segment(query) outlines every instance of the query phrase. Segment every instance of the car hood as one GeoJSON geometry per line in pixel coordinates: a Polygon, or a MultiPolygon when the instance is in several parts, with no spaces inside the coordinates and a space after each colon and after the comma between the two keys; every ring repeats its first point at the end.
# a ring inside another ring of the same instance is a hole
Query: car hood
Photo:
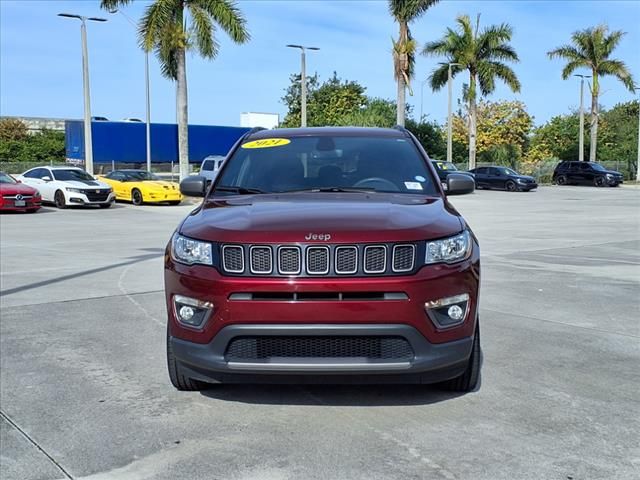
{"type": "Polygon", "coordinates": [[[95,180],[90,181],[88,180],[84,181],[78,180],[72,180],[68,181],[57,181],[62,184],[66,187],[75,188],[85,189],[98,188],[111,188],[111,186],[103,182],[95,180]]]}
{"type": "Polygon", "coordinates": [[[158,180],[160,181],[147,181],[137,182],[143,185],[148,188],[156,190],[164,190],[168,188],[171,189],[176,189],[178,188],[175,183],[173,183],[166,181],[158,180]]]}
{"type": "Polygon", "coordinates": [[[0,193],[3,195],[15,195],[19,194],[26,195],[34,195],[37,191],[37,189],[21,183],[14,184],[10,184],[2,183],[0,186],[0,193]]]}
{"type": "Polygon", "coordinates": [[[615,176],[617,176],[622,177],[623,175],[621,172],[609,170],[607,170],[600,173],[609,174],[615,176]]]}
{"type": "Polygon", "coordinates": [[[422,197],[414,195],[390,194],[329,193],[279,194],[236,196],[207,200],[187,217],[180,228],[180,233],[186,236],[209,241],[254,243],[267,242],[299,242],[318,241],[307,237],[312,234],[330,235],[329,242],[367,242],[412,241],[445,237],[460,232],[463,224],[457,211],[445,200],[439,197],[422,197]]]}

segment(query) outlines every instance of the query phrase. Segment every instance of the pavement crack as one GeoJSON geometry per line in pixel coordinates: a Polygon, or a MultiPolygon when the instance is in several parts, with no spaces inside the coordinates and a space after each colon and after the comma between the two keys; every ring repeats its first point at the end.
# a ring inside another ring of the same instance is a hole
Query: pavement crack
{"type": "MultiPolygon", "coordinates": [[[[25,307],[43,305],[53,305],[69,303],[73,302],[86,301],[90,301],[111,298],[134,296],[150,294],[155,293],[160,293],[165,291],[161,289],[159,290],[154,290],[138,292],[129,293],[113,294],[100,296],[77,298],[65,300],[56,301],[52,302],[41,302],[6,306],[2,306],[3,309],[7,309],[25,307]]],[[[1,290],[0,294],[2,294],[1,290]]]]}
{"type": "Polygon", "coordinates": [[[70,480],[74,480],[74,477],[51,455],[42,447],[27,433],[8,416],[4,411],[0,410],[0,417],[2,418],[17,431],[32,445],[48,459],[51,463],[55,465],[65,477],[65,478],[70,480]]]}

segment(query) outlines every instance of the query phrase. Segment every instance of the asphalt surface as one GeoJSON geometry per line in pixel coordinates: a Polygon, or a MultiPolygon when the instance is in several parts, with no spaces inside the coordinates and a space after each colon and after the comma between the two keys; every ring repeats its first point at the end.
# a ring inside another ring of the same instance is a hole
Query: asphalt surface
{"type": "Polygon", "coordinates": [[[483,269],[481,315],[484,362],[481,388],[467,395],[453,395],[422,386],[217,386],[201,393],[180,393],[171,388],[165,368],[165,309],[162,290],[162,251],[176,225],[191,207],[117,206],[108,210],[58,210],[47,208],[35,215],[0,215],[0,384],[1,432],[0,477],[4,480],[61,479],[370,479],[640,479],[640,190],[567,187],[543,187],[532,193],[481,192],[452,199],[481,240],[483,269]]]}

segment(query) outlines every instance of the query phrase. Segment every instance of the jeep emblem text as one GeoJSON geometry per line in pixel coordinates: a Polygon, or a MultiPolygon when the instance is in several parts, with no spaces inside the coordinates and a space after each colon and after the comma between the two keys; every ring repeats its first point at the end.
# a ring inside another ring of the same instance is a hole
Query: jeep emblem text
{"type": "Polygon", "coordinates": [[[330,234],[322,234],[308,233],[305,237],[306,240],[313,240],[328,241],[332,238],[330,234]]]}

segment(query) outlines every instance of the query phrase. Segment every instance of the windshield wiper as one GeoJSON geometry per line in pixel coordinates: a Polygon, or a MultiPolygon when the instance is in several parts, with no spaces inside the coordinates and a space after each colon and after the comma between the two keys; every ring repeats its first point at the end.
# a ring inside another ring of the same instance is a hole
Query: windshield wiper
{"type": "Polygon", "coordinates": [[[214,191],[229,192],[241,194],[256,194],[267,193],[259,189],[253,188],[248,188],[237,186],[217,186],[214,191]]]}
{"type": "Polygon", "coordinates": [[[366,187],[317,187],[313,188],[309,188],[285,191],[277,193],[287,193],[310,192],[324,192],[347,193],[375,193],[377,190],[366,187]]]}

